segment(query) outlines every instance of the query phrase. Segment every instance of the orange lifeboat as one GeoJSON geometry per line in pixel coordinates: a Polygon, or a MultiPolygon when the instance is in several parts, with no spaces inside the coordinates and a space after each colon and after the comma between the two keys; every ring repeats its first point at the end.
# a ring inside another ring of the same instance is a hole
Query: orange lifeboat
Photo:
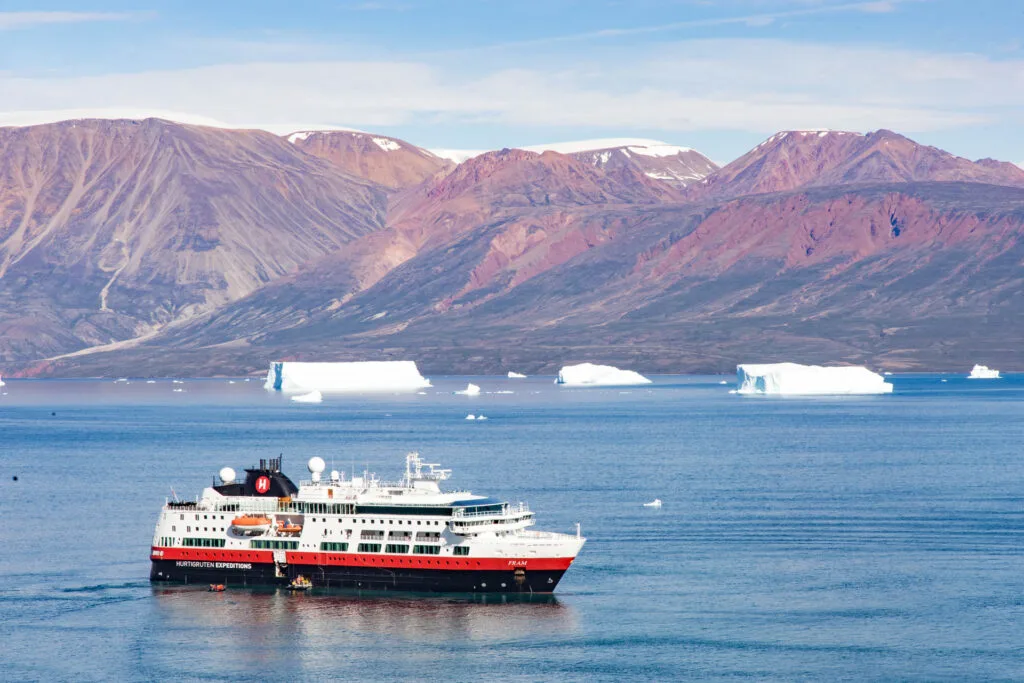
{"type": "Polygon", "coordinates": [[[271,525],[271,521],[268,517],[255,515],[243,515],[232,520],[232,528],[237,532],[250,534],[263,533],[270,529],[271,525]]]}
{"type": "Polygon", "coordinates": [[[280,534],[296,534],[302,532],[302,525],[292,523],[278,522],[277,531],[280,534]]]}

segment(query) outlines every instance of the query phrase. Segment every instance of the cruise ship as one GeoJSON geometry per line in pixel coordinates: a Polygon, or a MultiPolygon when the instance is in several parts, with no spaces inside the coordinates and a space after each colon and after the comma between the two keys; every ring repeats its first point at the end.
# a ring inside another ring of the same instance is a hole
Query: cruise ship
{"type": "Polygon", "coordinates": [[[325,478],[323,458],[313,457],[307,463],[311,478],[296,485],[281,470],[281,458],[261,460],[258,467],[246,468],[244,481],[238,481],[233,469],[225,466],[219,473],[220,484],[210,486],[194,501],[167,500],[160,514],[151,548],[151,581],[242,586],[306,586],[381,591],[484,593],[552,593],[585,543],[578,524],[574,535],[533,530],[534,514],[524,503],[511,503],[461,491],[442,491],[440,484],[451,476],[451,471],[422,461],[418,453],[409,453],[402,481],[387,483],[370,474],[348,477],[334,470],[325,478]]]}

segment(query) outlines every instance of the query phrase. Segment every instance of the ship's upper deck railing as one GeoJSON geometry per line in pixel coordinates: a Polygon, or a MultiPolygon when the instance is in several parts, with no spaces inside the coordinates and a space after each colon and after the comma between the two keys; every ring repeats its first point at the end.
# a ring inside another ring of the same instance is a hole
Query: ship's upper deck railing
{"type": "Polygon", "coordinates": [[[521,502],[516,504],[505,504],[501,510],[468,511],[464,508],[456,508],[453,510],[452,519],[467,519],[487,517],[506,517],[526,514],[533,515],[527,504],[521,502]]]}

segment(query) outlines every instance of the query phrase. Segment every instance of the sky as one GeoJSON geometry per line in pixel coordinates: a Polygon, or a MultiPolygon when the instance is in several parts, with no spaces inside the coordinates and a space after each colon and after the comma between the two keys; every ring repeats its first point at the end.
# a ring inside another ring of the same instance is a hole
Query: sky
{"type": "Polygon", "coordinates": [[[265,128],[281,134],[302,129],[340,127],[383,133],[429,148],[490,149],[594,138],[627,137],[649,138],[695,148],[718,162],[729,162],[778,130],[823,128],[864,132],[884,127],[969,158],[992,157],[1024,164],[1024,0],[1003,0],[404,0],[196,2],[0,0],[0,125],[26,125],[70,118],[155,116],[212,125],[265,128]]]}

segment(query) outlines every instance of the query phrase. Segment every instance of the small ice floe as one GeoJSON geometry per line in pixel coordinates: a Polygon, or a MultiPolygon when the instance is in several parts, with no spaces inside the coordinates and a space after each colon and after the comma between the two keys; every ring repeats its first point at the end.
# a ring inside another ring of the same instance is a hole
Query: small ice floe
{"type": "Polygon", "coordinates": [[[480,387],[474,384],[469,383],[466,388],[466,389],[454,392],[456,394],[460,395],[475,396],[481,393],[480,387]]]}
{"type": "Polygon", "coordinates": [[[509,371],[506,376],[510,379],[519,379],[528,377],[524,374],[521,374],[513,371],[509,371]]]}
{"type": "Polygon", "coordinates": [[[154,380],[148,380],[147,379],[146,384],[154,384],[157,382],[154,380]]]}
{"type": "Polygon", "coordinates": [[[245,378],[244,381],[246,382],[250,382],[251,380],[251,378],[245,378]]]}
{"type": "Polygon", "coordinates": [[[478,416],[477,417],[477,421],[484,421],[488,419],[488,417],[482,414],[478,416]]]}
{"type": "Polygon", "coordinates": [[[422,391],[420,391],[416,393],[418,394],[416,395],[427,395],[427,392],[422,391]]]}
{"type": "Polygon", "coordinates": [[[126,378],[119,378],[115,380],[114,379],[114,383],[127,383],[130,381],[126,378]]]}
{"type": "Polygon", "coordinates": [[[173,385],[174,384],[183,384],[184,382],[184,381],[176,379],[172,380],[173,385]]]}
{"type": "Polygon", "coordinates": [[[725,380],[722,380],[718,383],[721,385],[726,385],[729,383],[725,380]]]}
{"type": "Polygon", "coordinates": [[[989,368],[984,365],[980,365],[976,364],[972,369],[968,377],[970,379],[997,379],[1001,378],[1000,372],[998,370],[989,368]]]}
{"type": "Polygon", "coordinates": [[[172,391],[175,393],[180,393],[184,392],[184,389],[180,388],[174,388],[172,391]]]}
{"type": "Polygon", "coordinates": [[[516,392],[509,390],[498,390],[500,391],[487,392],[488,394],[505,395],[513,394],[516,392]]]}
{"type": "Polygon", "coordinates": [[[228,384],[234,384],[237,383],[233,380],[228,380],[228,384]]]}
{"type": "Polygon", "coordinates": [[[656,498],[653,501],[643,504],[643,507],[654,508],[658,508],[662,507],[662,501],[656,498]]]}
{"type": "Polygon", "coordinates": [[[886,371],[882,373],[885,376],[892,376],[893,373],[889,371],[886,371]]]}
{"type": "Polygon", "coordinates": [[[941,379],[940,382],[942,383],[946,383],[949,381],[946,379],[941,379]]]}
{"type": "Polygon", "coordinates": [[[292,396],[290,401],[301,403],[320,403],[323,401],[321,391],[315,390],[306,394],[292,396]]]}
{"type": "Polygon", "coordinates": [[[471,420],[475,421],[477,419],[476,415],[472,414],[468,414],[465,418],[465,420],[471,420]]]}

